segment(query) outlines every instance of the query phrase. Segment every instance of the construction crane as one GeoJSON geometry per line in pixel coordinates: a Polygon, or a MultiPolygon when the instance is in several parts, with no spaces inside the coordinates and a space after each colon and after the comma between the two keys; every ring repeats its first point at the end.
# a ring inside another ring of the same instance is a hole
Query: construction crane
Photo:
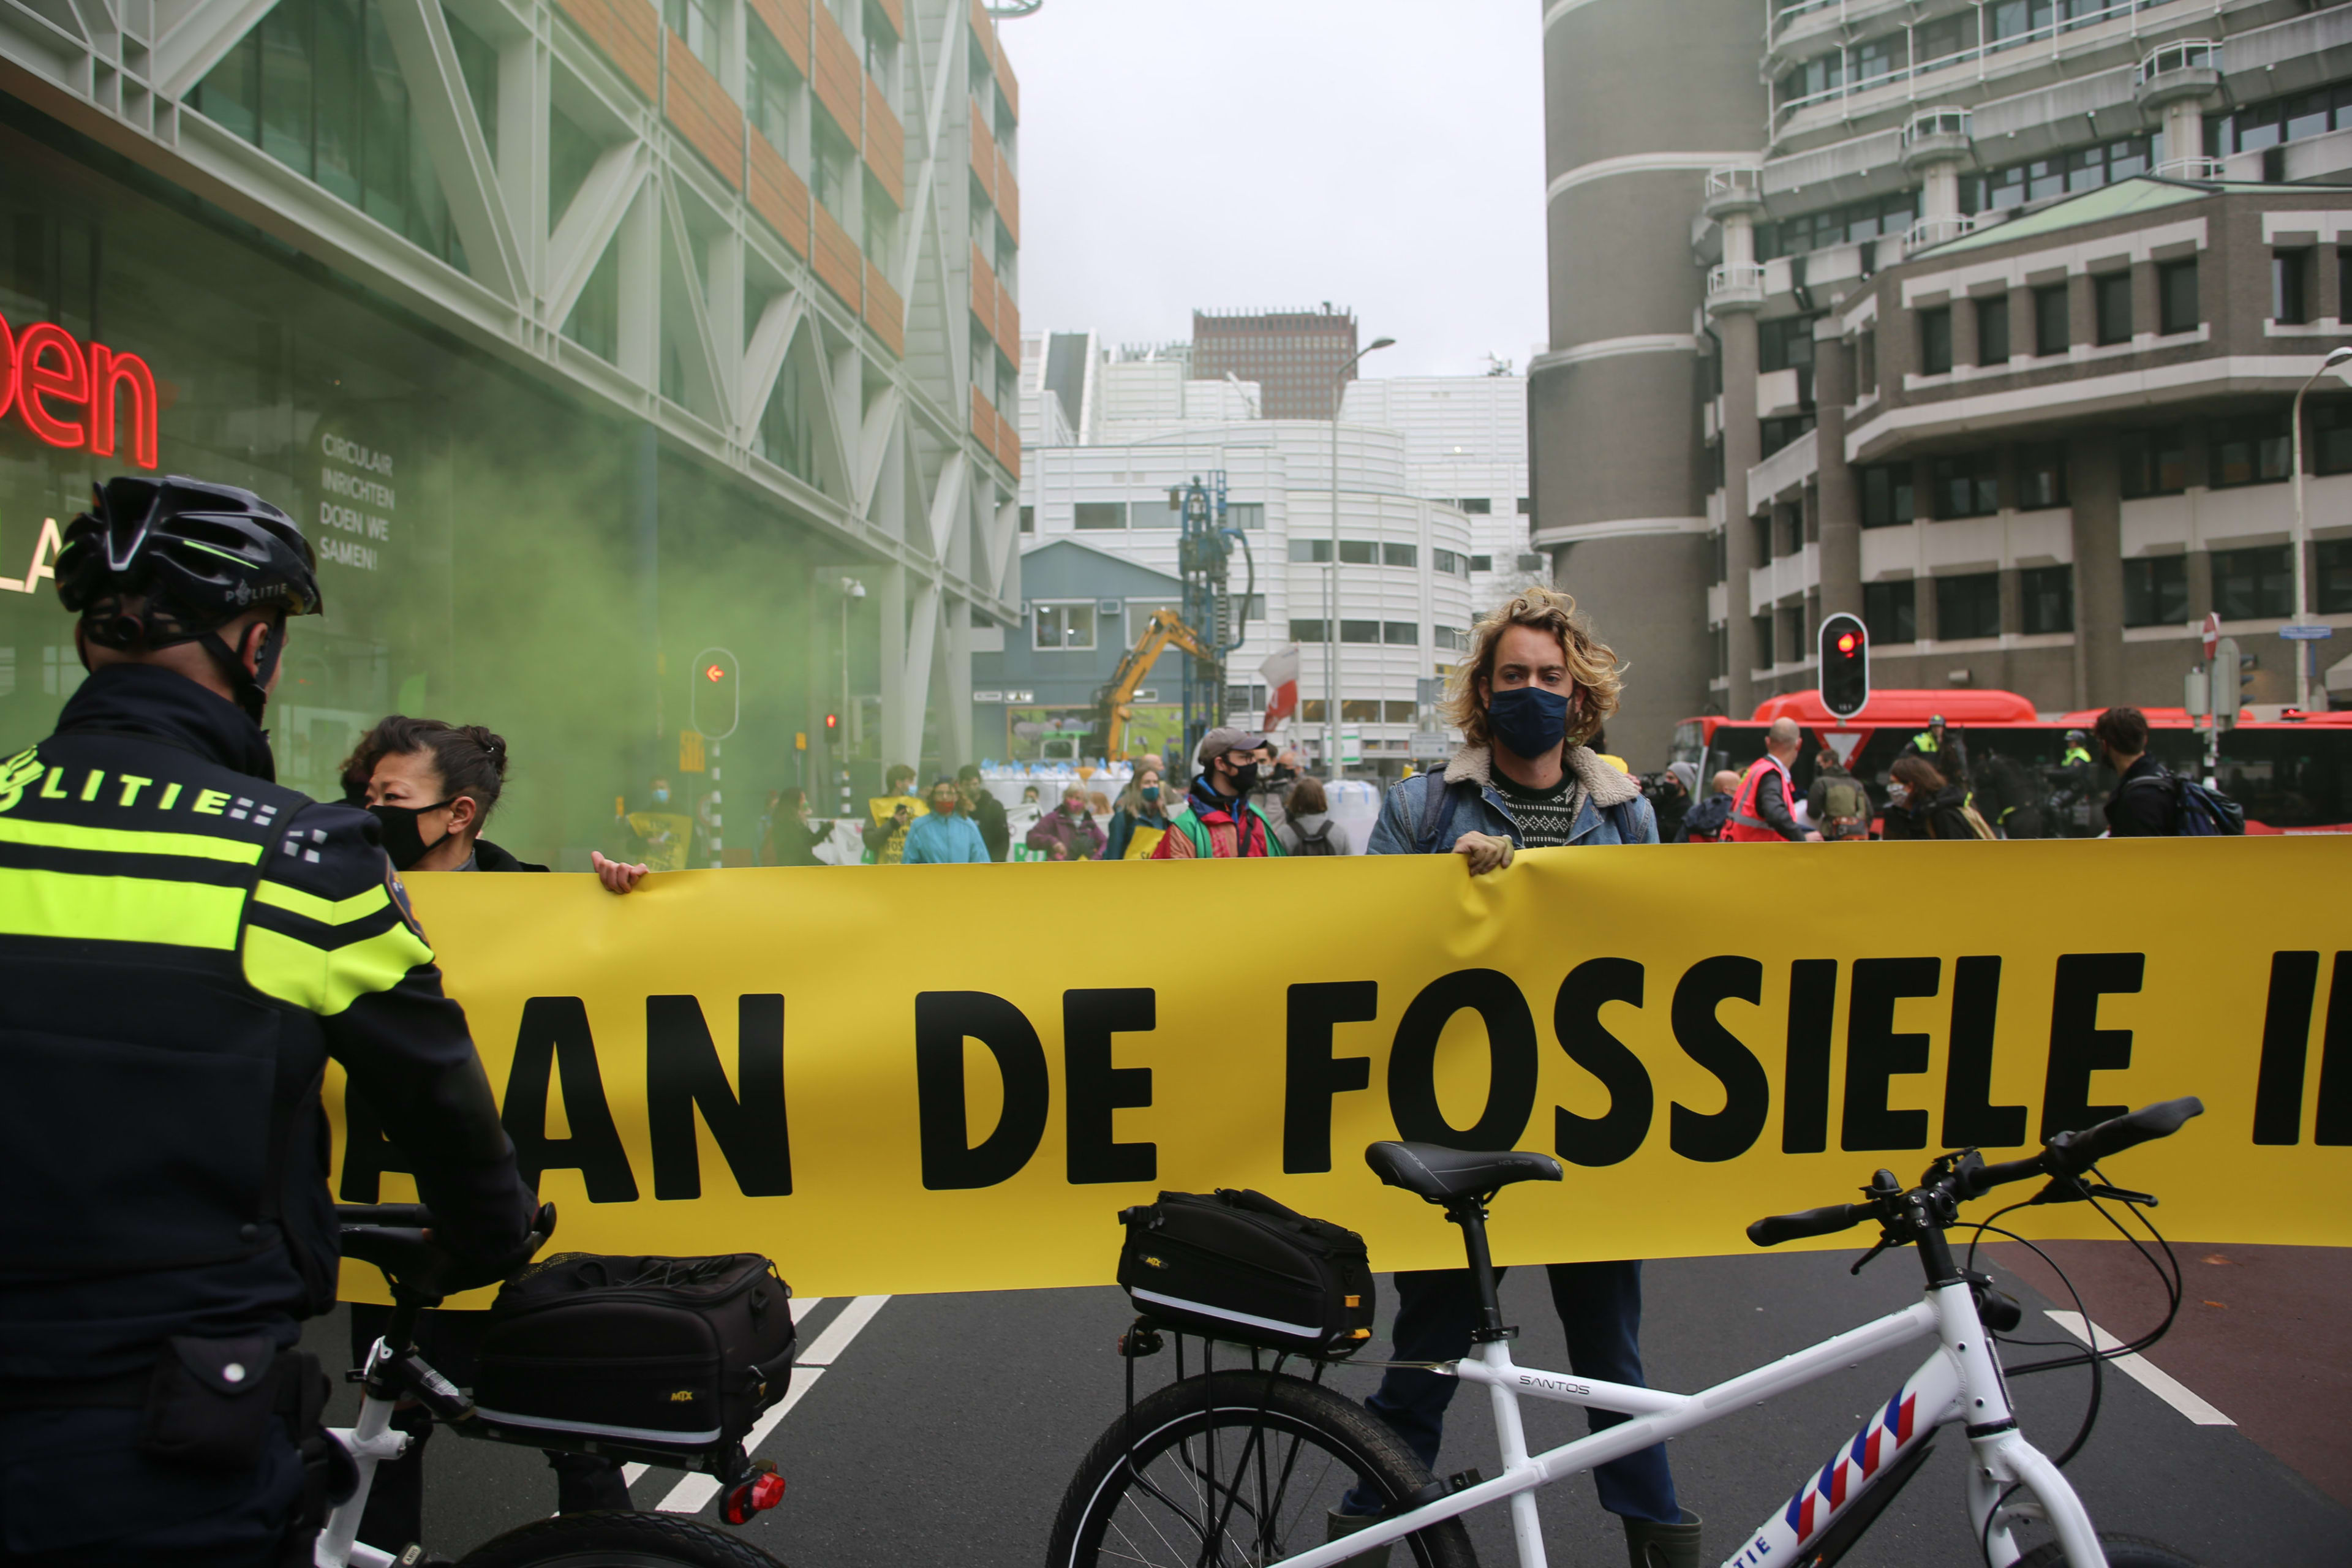
{"type": "Polygon", "coordinates": [[[1215,470],[1169,489],[1169,505],[1180,519],[1179,569],[1183,587],[1182,623],[1195,630],[1194,659],[1185,667],[1183,691],[1184,755],[1190,758],[1208,731],[1223,723],[1227,704],[1223,659],[1244,640],[1244,626],[1255,591],[1254,552],[1245,534],[1229,521],[1224,470],[1215,470]],[[1241,595],[1234,595],[1228,586],[1230,555],[1235,543],[1242,548],[1247,576],[1241,595]]]}
{"type": "Polygon", "coordinates": [[[1173,611],[1165,608],[1155,611],[1134,644],[1123,657],[1110,682],[1097,692],[1098,722],[1103,738],[1105,760],[1124,761],[1125,729],[1134,716],[1132,704],[1136,691],[1160,655],[1172,647],[1213,668],[1217,662],[1210,646],[1173,611]]]}

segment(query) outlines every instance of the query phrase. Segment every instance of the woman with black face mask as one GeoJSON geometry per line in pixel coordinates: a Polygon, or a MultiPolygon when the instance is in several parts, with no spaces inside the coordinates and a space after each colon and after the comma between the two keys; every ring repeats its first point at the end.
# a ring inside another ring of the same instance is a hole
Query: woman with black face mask
{"type": "MultiPolygon", "coordinates": [[[[387,857],[398,871],[548,871],[479,837],[499,797],[509,756],[505,741],[487,729],[396,714],[378,722],[346,762],[342,773],[347,802],[362,805],[378,819],[387,857]]],[[[357,1535],[363,1542],[394,1553],[421,1537],[423,1451],[433,1424],[422,1405],[395,1410],[393,1425],[410,1435],[413,1445],[401,1459],[381,1465],[357,1535]]],[[[601,1456],[548,1452],[557,1474],[560,1512],[628,1509],[632,1506],[620,1465],[601,1456]]],[[[470,1382],[487,1312],[436,1309],[419,1320],[418,1342],[435,1367],[462,1384],[470,1382]]],[[[353,1357],[360,1362],[388,1324],[390,1309],[356,1302],[351,1309],[353,1357]]]]}

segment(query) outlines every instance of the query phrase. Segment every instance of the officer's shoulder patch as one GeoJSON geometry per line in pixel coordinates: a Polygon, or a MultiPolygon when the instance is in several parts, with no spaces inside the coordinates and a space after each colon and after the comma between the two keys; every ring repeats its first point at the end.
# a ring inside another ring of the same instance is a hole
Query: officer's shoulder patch
{"type": "Polygon", "coordinates": [[[392,866],[387,856],[384,861],[384,881],[391,901],[404,922],[414,934],[429,947],[430,942],[414,911],[397,871],[392,866]]]}
{"type": "Polygon", "coordinates": [[[0,812],[8,811],[16,805],[27,787],[40,777],[43,771],[36,746],[27,748],[0,763],[0,812]]]}

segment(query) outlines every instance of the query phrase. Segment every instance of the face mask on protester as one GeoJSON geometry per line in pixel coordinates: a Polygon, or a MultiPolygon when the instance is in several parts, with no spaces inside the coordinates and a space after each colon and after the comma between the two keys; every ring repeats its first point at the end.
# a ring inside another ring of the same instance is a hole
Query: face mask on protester
{"type": "Polygon", "coordinates": [[[1234,790],[1237,795],[1246,795],[1255,787],[1259,773],[1259,764],[1254,762],[1232,772],[1234,790]]]}
{"type": "Polygon", "coordinates": [[[1147,803],[1157,803],[1160,797],[1160,786],[1155,783],[1141,787],[1139,793],[1141,799],[1147,803]]]}
{"type": "Polygon", "coordinates": [[[667,803],[669,799],[669,791],[665,788],[656,788],[651,793],[651,798],[656,805],[663,805],[667,803]]]}
{"type": "Polygon", "coordinates": [[[1495,692],[1489,701],[1487,711],[1488,727],[1493,737],[1517,756],[1532,759],[1542,756],[1561,743],[1565,737],[1570,705],[1568,696],[1536,686],[1525,686],[1495,692]]]}
{"type": "Polygon", "coordinates": [[[950,795],[943,800],[935,797],[931,804],[931,809],[935,815],[943,816],[953,815],[958,809],[958,800],[950,795]]]}
{"type": "Polygon", "coordinates": [[[1907,784],[1898,782],[1892,782],[1886,786],[1890,804],[1898,806],[1906,805],[1910,794],[1910,790],[1907,784]]]}
{"type": "Polygon", "coordinates": [[[1075,818],[1083,815],[1086,809],[1085,803],[1081,800],[1073,800],[1066,799],[1062,808],[1066,815],[1075,818]]]}
{"type": "Polygon", "coordinates": [[[430,845],[423,839],[418,824],[421,815],[451,805],[456,797],[429,806],[404,806],[382,804],[366,808],[379,822],[384,848],[395,869],[403,871],[410,869],[448,836],[446,832],[430,845]]]}

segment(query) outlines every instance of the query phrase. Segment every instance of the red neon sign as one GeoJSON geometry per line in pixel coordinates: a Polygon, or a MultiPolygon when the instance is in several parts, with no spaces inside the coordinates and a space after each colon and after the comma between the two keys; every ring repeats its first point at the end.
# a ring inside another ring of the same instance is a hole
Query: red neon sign
{"type": "Polygon", "coordinates": [[[129,389],[131,458],[140,467],[152,470],[159,465],[158,389],[151,368],[139,355],[118,353],[97,342],[83,345],[63,328],[52,322],[33,322],[12,335],[5,317],[0,317],[0,417],[14,409],[36,437],[55,448],[85,449],[100,458],[115,456],[122,393],[129,389]]]}

